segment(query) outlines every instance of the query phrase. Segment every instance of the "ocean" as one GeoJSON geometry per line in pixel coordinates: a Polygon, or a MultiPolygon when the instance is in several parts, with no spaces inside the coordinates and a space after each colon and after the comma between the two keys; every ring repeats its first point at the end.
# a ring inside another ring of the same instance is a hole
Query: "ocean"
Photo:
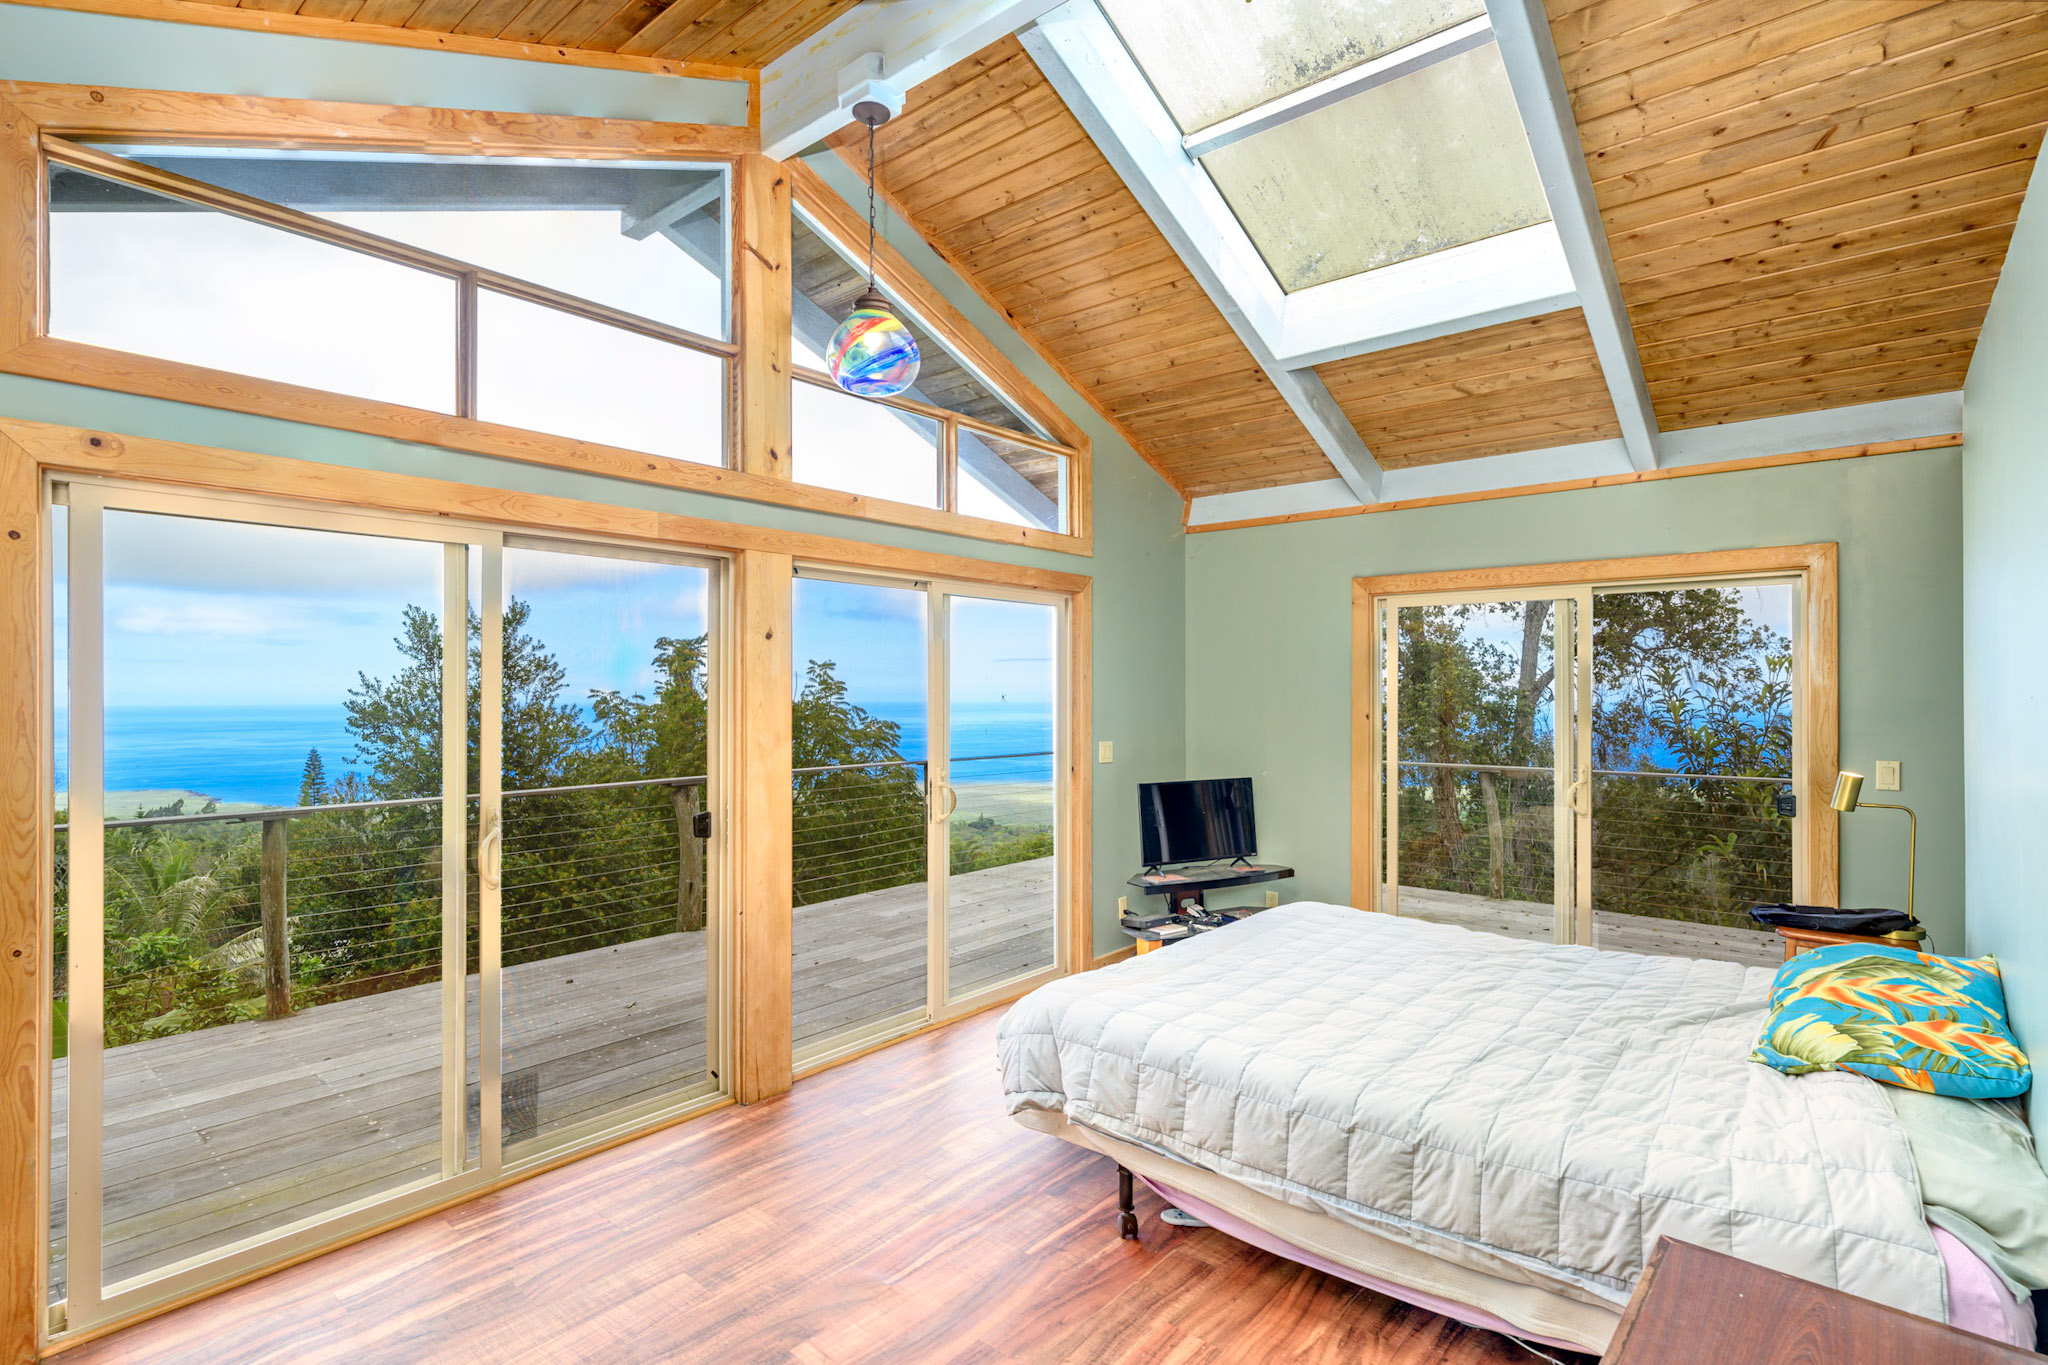
{"type": "MultiPolygon", "coordinates": [[[[192,791],[228,804],[295,805],[307,752],[319,749],[330,782],[349,768],[356,748],[338,706],[110,708],[105,717],[105,789],[110,792],[192,791]]],[[[989,758],[1052,750],[1053,720],[1050,709],[986,704],[956,706],[953,717],[954,785],[1052,781],[1052,758],[989,758]]],[[[868,711],[901,726],[900,750],[906,759],[926,757],[927,723],[922,705],[870,705],[868,711]]],[[[68,788],[67,733],[60,713],[56,746],[58,792],[68,788]]]]}

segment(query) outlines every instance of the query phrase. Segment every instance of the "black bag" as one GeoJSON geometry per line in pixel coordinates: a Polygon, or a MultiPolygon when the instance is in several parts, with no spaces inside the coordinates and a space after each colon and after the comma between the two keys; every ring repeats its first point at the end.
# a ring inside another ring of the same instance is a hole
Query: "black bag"
{"type": "Polygon", "coordinates": [[[1919,926],[1915,919],[1901,911],[1877,909],[1849,910],[1830,907],[1778,904],[1752,906],[1749,912],[1754,919],[1767,926],[1795,928],[1854,935],[1879,936],[1919,926]]]}

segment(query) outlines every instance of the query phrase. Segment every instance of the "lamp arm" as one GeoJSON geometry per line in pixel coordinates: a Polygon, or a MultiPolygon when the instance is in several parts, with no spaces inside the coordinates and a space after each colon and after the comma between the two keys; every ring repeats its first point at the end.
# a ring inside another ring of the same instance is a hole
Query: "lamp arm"
{"type": "Polygon", "coordinates": [[[1917,817],[1911,808],[1903,805],[1863,801],[1858,803],[1861,808],[1877,808],[1901,811],[1909,816],[1909,884],[1907,914],[1914,918],[1914,902],[1916,882],[1917,844],[1917,817]]]}

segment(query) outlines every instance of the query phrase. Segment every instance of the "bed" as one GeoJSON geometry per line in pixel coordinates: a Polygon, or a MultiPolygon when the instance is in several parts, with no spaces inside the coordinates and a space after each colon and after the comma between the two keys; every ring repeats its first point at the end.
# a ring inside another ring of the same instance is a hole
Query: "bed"
{"type": "Polygon", "coordinates": [[[1976,1256],[1928,1224],[1907,1136],[1875,1082],[1839,1072],[1791,1078],[1749,1061],[1773,973],[1763,968],[1536,944],[1333,905],[1303,903],[1272,910],[1159,953],[1047,984],[1012,1007],[997,1035],[1007,1105],[1018,1122],[1110,1156],[1184,1209],[1249,1242],[1473,1324],[1576,1349],[1602,1351],[1659,1236],[1668,1235],[2029,1347],[2032,1316],[1976,1256]]]}

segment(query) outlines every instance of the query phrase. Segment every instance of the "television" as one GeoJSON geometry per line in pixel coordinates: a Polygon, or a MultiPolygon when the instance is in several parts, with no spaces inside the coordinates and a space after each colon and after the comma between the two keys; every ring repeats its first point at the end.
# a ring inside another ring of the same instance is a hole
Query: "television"
{"type": "Polygon", "coordinates": [[[1257,853],[1252,781],[1249,777],[1139,784],[1142,862],[1148,867],[1224,859],[1246,859],[1257,853]]]}

